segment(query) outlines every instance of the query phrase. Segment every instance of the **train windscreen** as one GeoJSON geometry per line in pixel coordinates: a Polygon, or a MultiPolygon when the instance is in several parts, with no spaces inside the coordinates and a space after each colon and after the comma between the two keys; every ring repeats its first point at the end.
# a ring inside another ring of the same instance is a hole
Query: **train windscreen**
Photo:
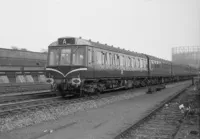
{"type": "Polygon", "coordinates": [[[74,47],[70,47],[54,48],[50,49],[49,54],[49,65],[51,66],[55,66],[62,65],[60,66],[64,65],[62,66],[69,65],[84,65],[85,55],[84,57],[85,51],[85,47],[73,46],[74,47]]]}
{"type": "Polygon", "coordinates": [[[61,51],[60,61],[60,65],[70,65],[71,63],[71,48],[62,48],[61,51]]]}

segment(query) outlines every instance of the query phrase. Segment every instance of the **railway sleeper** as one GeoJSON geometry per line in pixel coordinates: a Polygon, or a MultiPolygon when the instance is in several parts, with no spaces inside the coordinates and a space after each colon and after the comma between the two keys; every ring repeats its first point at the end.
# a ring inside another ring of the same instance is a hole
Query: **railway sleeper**
{"type": "Polygon", "coordinates": [[[169,129],[165,129],[164,126],[161,128],[139,128],[139,131],[136,133],[141,134],[152,134],[150,135],[154,134],[153,135],[159,134],[164,135],[168,135],[174,132],[176,130],[169,129]]]}
{"type": "Polygon", "coordinates": [[[174,130],[177,128],[171,125],[164,125],[166,126],[155,124],[150,124],[148,125],[142,125],[141,128],[152,129],[162,129],[163,128],[167,130],[174,130]]]}
{"type": "Polygon", "coordinates": [[[25,85],[27,84],[23,84],[19,85],[10,85],[0,86],[0,94],[13,93],[21,92],[36,91],[47,90],[51,90],[51,85],[49,84],[31,84],[25,85]]]}
{"type": "MultiPolygon", "coordinates": [[[[151,125],[151,124],[155,125],[153,124],[162,125],[169,125],[169,123],[165,121],[161,120],[153,120],[149,121],[146,123],[151,125]]],[[[170,124],[173,125],[175,124],[170,124]]]]}
{"type": "Polygon", "coordinates": [[[151,139],[149,138],[156,139],[168,139],[172,137],[169,135],[156,135],[149,137],[149,135],[138,134],[134,136],[133,137],[133,138],[140,139],[140,138],[143,139],[151,139]]]}

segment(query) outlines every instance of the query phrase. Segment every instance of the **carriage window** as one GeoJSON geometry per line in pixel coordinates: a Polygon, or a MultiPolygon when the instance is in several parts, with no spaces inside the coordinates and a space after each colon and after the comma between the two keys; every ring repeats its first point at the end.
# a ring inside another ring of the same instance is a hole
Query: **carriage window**
{"type": "Polygon", "coordinates": [[[110,62],[109,53],[106,53],[106,55],[107,65],[110,65],[110,62]]]}
{"type": "Polygon", "coordinates": [[[63,48],[65,49],[61,49],[61,56],[60,61],[60,65],[69,65],[70,63],[71,49],[69,48],[63,48]]]}
{"type": "Polygon", "coordinates": [[[84,63],[84,49],[82,48],[78,48],[78,47],[74,49],[73,52],[73,59],[72,64],[75,65],[83,65],[84,63]]]}
{"type": "Polygon", "coordinates": [[[154,69],[154,62],[155,61],[151,60],[151,69],[154,69]]]}
{"type": "Polygon", "coordinates": [[[143,68],[143,63],[142,59],[139,59],[140,63],[140,68],[143,68]]]}
{"type": "Polygon", "coordinates": [[[105,52],[104,55],[104,61],[106,65],[109,65],[109,62],[108,53],[105,52]]]}
{"type": "Polygon", "coordinates": [[[58,65],[59,63],[59,49],[52,49],[50,50],[49,61],[49,65],[58,65]]]}
{"type": "Polygon", "coordinates": [[[115,57],[117,67],[118,65],[119,67],[120,63],[119,55],[116,54],[115,57]]]}
{"type": "Polygon", "coordinates": [[[89,48],[88,50],[88,63],[91,64],[92,62],[92,52],[89,48]]]}
{"type": "Polygon", "coordinates": [[[105,53],[102,52],[101,54],[101,58],[102,64],[105,64],[105,53]]]}
{"type": "Polygon", "coordinates": [[[148,61],[144,60],[144,69],[147,69],[147,62],[148,61]]]}
{"type": "Polygon", "coordinates": [[[156,63],[156,61],[153,61],[154,67],[155,68],[157,68],[156,63]]]}
{"type": "Polygon", "coordinates": [[[117,66],[118,65],[117,56],[116,54],[114,55],[115,59],[115,65],[117,66]]]}
{"type": "Polygon", "coordinates": [[[140,59],[138,58],[136,58],[136,67],[139,68],[140,68],[140,59]]]}
{"type": "Polygon", "coordinates": [[[127,67],[127,57],[125,55],[124,60],[124,67],[127,67]]]}
{"type": "Polygon", "coordinates": [[[132,58],[132,67],[135,68],[136,67],[136,63],[135,58],[132,58]]]}
{"type": "Polygon", "coordinates": [[[101,64],[102,63],[101,60],[102,60],[101,57],[101,52],[97,51],[96,54],[96,58],[97,64],[101,64]]]}
{"type": "Polygon", "coordinates": [[[127,57],[127,67],[130,67],[130,59],[131,58],[127,57]]]}
{"type": "Polygon", "coordinates": [[[123,56],[120,56],[120,66],[123,66],[123,56]]]}
{"type": "Polygon", "coordinates": [[[129,66],[132,67],[132,60],[129,56],[129,66]]]}
{"type": "Polygon", "coordinates": [[[110,65],[112,65],[113,64],[112,55],[113,54],[109,53],[110,65]]]}
{"type": "Polygon", "coordinates": [[[157,63],[157,68],[160,68],[159,61],[157,61],[157,62],[156,65],[157,63]]]}
{"type": "Polygon", "coordinates": [[[140,68],[143,68],[143,59],[140,59],[140,68]]]}
{"type": "Polygon", "coordinates": [[[113,54],[112,57],[112,65],[115,66],[115,54],[113,54]]]}
{"type": "Polygon", "coordinates": [[[152,62],[152,68],[154,69],[155,68],[155,64],[153,60],[152,62]]]}
{"type": "Polygon", "coordinates": [[[123,66],[126,67],[126,57],[124,55],[123,60],[123,66]]]}

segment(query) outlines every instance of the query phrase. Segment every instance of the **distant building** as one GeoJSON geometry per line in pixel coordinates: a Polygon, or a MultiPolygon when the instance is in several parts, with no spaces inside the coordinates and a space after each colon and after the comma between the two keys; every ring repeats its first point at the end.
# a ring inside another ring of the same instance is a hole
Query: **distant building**
{"type": "Polygon", "coordinates": [[[36,52],[28,51],[25,49],[20,50],[16,49],[10,49],[0,48],[0,68],[6,66],[29,66],[44,67],[46,66],[47,58],[47,53],[36,52]]]}
{"type": "Polygon", "coordinates": [[[180,64],[185,64],[189,65],[193,67],[199,68],[200,70],[200,46],[185,46],[183,47],[176,47],[172,48],[172,62],[180,64]]]}

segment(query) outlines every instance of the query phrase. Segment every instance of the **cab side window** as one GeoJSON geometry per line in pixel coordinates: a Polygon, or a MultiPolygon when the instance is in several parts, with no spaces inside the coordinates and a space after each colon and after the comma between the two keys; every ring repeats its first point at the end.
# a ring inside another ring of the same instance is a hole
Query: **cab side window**
{"type": "Polygon", "coordinates": [[[120,66],[123,67],[123,56],[120,56],[120,66]]]}
{"type": "Polygon", "coordinates": [[[109,53],[110,65],[112,65],[113,64],[112,53],[109,53]]]}

